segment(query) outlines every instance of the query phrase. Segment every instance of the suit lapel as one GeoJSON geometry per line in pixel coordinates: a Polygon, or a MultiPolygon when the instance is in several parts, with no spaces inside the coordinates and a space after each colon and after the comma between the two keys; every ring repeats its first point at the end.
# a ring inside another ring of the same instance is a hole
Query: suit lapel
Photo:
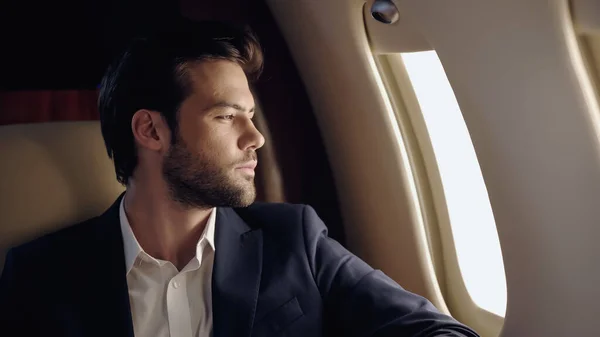
{"type": "Polygon", "coordinates": [[[262,267],[263,238],[261,229],[252,230],[239,216],[232,208],[218,208],[217,211],[215,239],[216,243],[215,260],[213,269],[212,288],[213,318],[213,337],[249,337],[252,330],[259,290],[262,267]]]}
{"type": "Polygon", "coordinates": [[[127,282],[123,243],[120,227],[119,208],[123,193],[115,202],[98,220],[95,225],[93,242],[97,243],[96,247],[90,248],[96,250],[94,262],[87,264],[90,268],[86,274],[90,276],[87,291],[89,295],[87,305],[91,307],[96,314],[91,319],[96,320],[92,329],[95,335],[134,336],[132,319],[131,315],[127,282]]]}
{"type": "MultiPolygon", "coordinates": [[[[263,239],[261,229],[251,229],[232,208],[217,208],[215,239],[216,248],[212,279],[213,337],[248,337],[252,331],[259,290],[262,268],[263,239]]],[[[94,227],[93,240],[98,245],[92,248],[101,253],[95,255],[94,262],[87,264],[90,268],[86,273],[89,277],[85,294],[86,301],[85,305],[93,308],[97,315],[91,320],[95,326],[94,331],[98,336],[103,334],[134,337],[126,275],[124,251],[119,218],[119,208],[122,194],[109,209],[99,218],[94,227]]]]}

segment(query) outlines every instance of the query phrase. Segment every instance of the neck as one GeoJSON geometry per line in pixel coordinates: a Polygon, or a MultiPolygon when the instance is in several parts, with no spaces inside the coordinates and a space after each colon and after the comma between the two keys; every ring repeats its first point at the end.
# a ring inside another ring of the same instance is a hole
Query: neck
{"type": "Polygon", "coordinates": [[[133,232],[140,245],[145,252],[155,258],[172,262],[180,270],[195,256],[197,244],[207,224],[212,208],[204,209],[186,207],[172,200],[166,188],[158,188],[149,184],[136,184],[132,182],[128,185],[124,201],[124,206],[126,214],[133,232]]]}

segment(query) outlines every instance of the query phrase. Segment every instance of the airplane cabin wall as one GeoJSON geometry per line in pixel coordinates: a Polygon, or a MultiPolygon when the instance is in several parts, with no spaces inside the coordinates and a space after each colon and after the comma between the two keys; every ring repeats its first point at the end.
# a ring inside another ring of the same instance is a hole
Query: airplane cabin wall
{"type": "MultiPolygon", "coordinates": [[[[596,318],[600,313],[597,304],[600,299],[600,269],[598,265],[600,228],[597,224],[600,214],[597,202],[600,191],[600,130],[598,101],[580,49],[567,0],[525,1],[520,0],[478,1],[394,0],[402,17],[411,23],[437,52],[450,81],[471,135],[488,191],[502,247],[508,290],[508,305],[501,336],[580,336],[597,334],[596,318]]],[[[289,45],[314,107],[332,165],[344,216],[349,247],[374,266],[383,270],[408,289],[424,295],[444,311],[446,304],[461,301],[443,299],[423,232],[406,146],[394,121],[393,110],[369,46],[361,14],[365,0],[298,1],[290,2],[267,0],[289,45]]],[[[462,299],[464,305],[447,308],[459,319],[473,326],[484,336],[498,336],[499,328],[479,320],[475,312],[464,309],[470,300],[462,299]]]]}

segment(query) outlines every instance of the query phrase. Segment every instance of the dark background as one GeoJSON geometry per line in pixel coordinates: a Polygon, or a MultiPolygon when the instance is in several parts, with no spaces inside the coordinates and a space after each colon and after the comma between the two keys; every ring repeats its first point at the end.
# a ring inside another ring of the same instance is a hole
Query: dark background
{"type": "Polygon", "coordinates": [[[121,50],[130,37],[138,33],[167,26],[180,16],[196,20],[206,19],[227,21],[240,24],[247,24],[257,33],[265,53],[265,67],[262,77],[255,85],[255,90],[268,123],[283,181],[285,197],[288,202],[309,204],[314,207],[330,229],[330,236],[344,243],[343,228],[331,170],[309,100],[285,42],[266,4],[260,0],[191,0],[169,1],[111,0],[67,0],[45,1],[1,0],[0,6],[0,125],[60,121],[94,120],[98,118],[96,107],[97,87],[105,69],[115,53],[121,50]]]}

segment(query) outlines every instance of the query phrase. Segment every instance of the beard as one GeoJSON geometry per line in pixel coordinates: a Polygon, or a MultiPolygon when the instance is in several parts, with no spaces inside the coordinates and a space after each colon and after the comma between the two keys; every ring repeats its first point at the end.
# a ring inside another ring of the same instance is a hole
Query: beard
{"type": "Polygon", "coordinates": [[[257,159],[254,151],[250,152],[243,158],[230,166],[220,166],[216,159],[204,154],[195,154],[190,151],[181,137],[177,137],[176,141],[172,144],[163,162],[163,175],[168,186],[171,198],[185,207],[194,208],[233,207],[246,207],[255,201],[256,193],[253,178],[234,177],[233,173],[235,165],[257,159]]]}

